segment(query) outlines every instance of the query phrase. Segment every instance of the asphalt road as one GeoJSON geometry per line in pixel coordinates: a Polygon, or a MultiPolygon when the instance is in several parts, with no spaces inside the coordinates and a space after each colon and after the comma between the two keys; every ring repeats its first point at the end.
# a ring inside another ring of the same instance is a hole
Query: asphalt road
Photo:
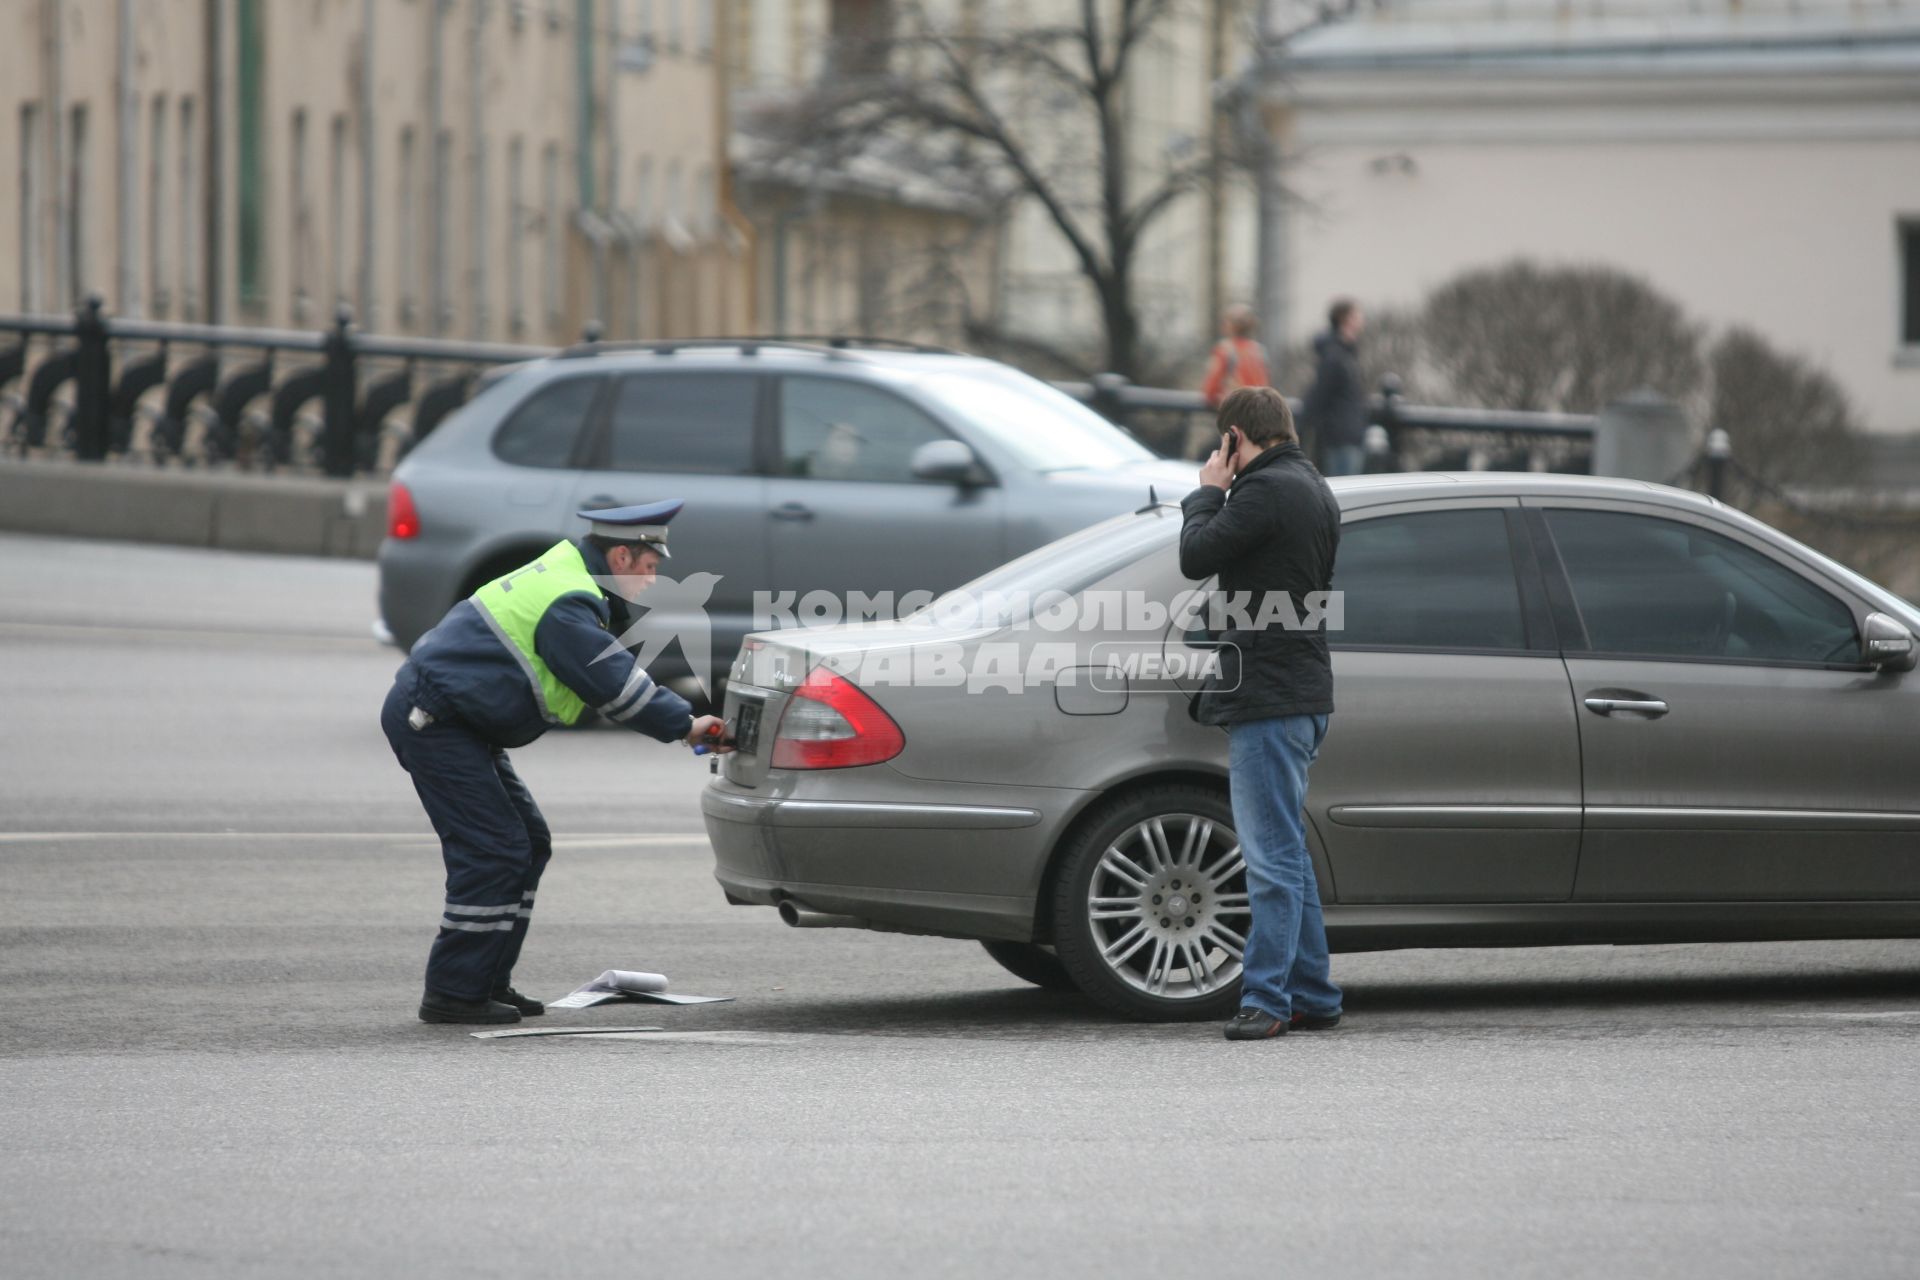
{"type": "Polygon", "coordinates": [[[368,639],[374,576],[368,565],[0,537],[0,1276],[1001,1276],[1912,1276],[1920,1233],[1920,942],[1423,952],[1337,957],[1351,1016],[1337,1033],[1229,1046],[1212,1026],[1133,1026],[1018,983],[965,943],[782,927],[768,910],[728,908],[712,881],[696,806],[706,767],[686,753],[609,730],[552,735],[516,758],[560,836],[519,985],[555,996],[607,967],[658,968],[680,989],[739,997],[709,1008],[605,1007],[547,1021],[666,1029],[628,1039],[480,1040],[411,1015],[440,897],[437,848],[374,720],[397,657],[368,639]]]}

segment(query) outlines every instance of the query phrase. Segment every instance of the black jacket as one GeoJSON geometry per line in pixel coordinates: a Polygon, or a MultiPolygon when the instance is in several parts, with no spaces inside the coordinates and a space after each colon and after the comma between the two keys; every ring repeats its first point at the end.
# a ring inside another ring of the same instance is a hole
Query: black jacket
{"type": "Polygon", "coordinates": [[[1355,347],[1328,330],[1313,340],[1317,369],[1314,381],[1303,399],[1302,422],[1313,431],[1316,448],[1363,444],[1367,423],[1367,397],[1363,386],[1355,347]]]}
{"type": "MultiPolygon", "coordinates": [[[[1217,591],[1229,597],[1248,592],[1254,622],[1267,592],[1285,592],[1287,599],[1281,617],[1308,618],[1306,593],[1331,590],[1340,528],[1340,512],[1332,491],[1295,442],[1261,452],[1233,481],[1231,493],[1205,485],[1184,498],[1179,560],[1183,574],[1196,580],[1218,575],[1217,591]]],[[[1292,630],[1277,625],[1255,630],[1232,627],[1220,631],[1222,668],[1199,697],[1195,713],[1200,722],[1215,725],[1295,714],[1330,714],[1333,710],[1331,667],[1323,619],[1316,618],[1312,629],[1292,630]]]]}

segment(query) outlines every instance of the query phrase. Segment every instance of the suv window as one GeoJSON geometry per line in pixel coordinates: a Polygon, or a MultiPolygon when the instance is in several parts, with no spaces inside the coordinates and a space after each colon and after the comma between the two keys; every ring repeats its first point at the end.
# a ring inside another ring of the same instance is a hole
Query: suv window
{"type": "Polygon", "coordinates": [[[916,450],[928,442],[950,438],[931,418],[895,395],[847,380],[789,376],[782,380],[780,394],[782,472],[789,476],[822,479],[912,483],[911,459],[916,450]]]}
{"type": "Polygon", "coordinates": [[[1853,664],[1858,661],[1859,648],[1851,609],[1802,576],[1734,540],[1683,522],[1620,512],[1558,508],[1547,512],[1548,522],[1594,652],[1633,655],[1853,664]]]}
{"type": "Polygon", "coordinates": [[[754,471],[753,442],[759,380],[751,375],[704,372],[649,373],[621,379],[612,410],[605,466],[614,470],[742,475],[754,471]]]}
{"type": "Polygon", "coordinates": [[[509,463],[531,467],[570,468],[579,434],[606,379],[598,376],[569,378],[545,384],[518,406],[496,432],[492,444],[496,456],[509,463]]]}
{"type": "Polygon", "coordinates": [[[1524,621],[1503,509],[1487,508],[1408,513],[1354,521],[1343,526],[1335,563],[1334,586],[1344,595],[1344,630],[1328,632],[1329,642],[1337,647],[1370,646],[1423,649],[1526,649],[1524,621]]]}

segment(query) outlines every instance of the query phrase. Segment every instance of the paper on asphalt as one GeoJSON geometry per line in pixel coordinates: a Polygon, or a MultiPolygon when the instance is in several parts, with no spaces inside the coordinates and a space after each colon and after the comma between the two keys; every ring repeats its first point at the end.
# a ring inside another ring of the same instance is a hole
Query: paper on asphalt
{"type": "Polygon", "coordinates": [[[473,1038],[487,1039],[544,1036],[588,1036],[646,1032],[662,1032],[664,1028],[651,1026],[632,1026],[628,1027],[557,1027],[523,1028],[470,1032],[473,1038]]]}
{"type": "Polygon", "coordinates": [[[547,1003],[550,1009],[586,1008],[604,1003],[621,1000],[683,1005],[729,1001],[732,997],[710,997],[667,992],[668,980],[664,975],[637,971],[608,970],[566,996],[547,1003]]]}

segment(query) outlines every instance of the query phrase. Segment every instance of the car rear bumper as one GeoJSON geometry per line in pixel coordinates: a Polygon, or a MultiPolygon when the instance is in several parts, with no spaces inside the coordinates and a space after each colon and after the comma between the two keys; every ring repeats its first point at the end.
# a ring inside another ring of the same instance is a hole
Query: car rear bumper
{"type": "Polygon", "coordinates": [[[702,793],[702,811],[716,860],[715,877],[733,900],[771,906],[790,901],[802,910],[855,917],[875,928],[973,938],[1029,941],[1033,935],[1036,891],[1048,848],[1043,810],[1019,805],[905,801],[845,801],[756,795],[718,782],[702,793]]]}

